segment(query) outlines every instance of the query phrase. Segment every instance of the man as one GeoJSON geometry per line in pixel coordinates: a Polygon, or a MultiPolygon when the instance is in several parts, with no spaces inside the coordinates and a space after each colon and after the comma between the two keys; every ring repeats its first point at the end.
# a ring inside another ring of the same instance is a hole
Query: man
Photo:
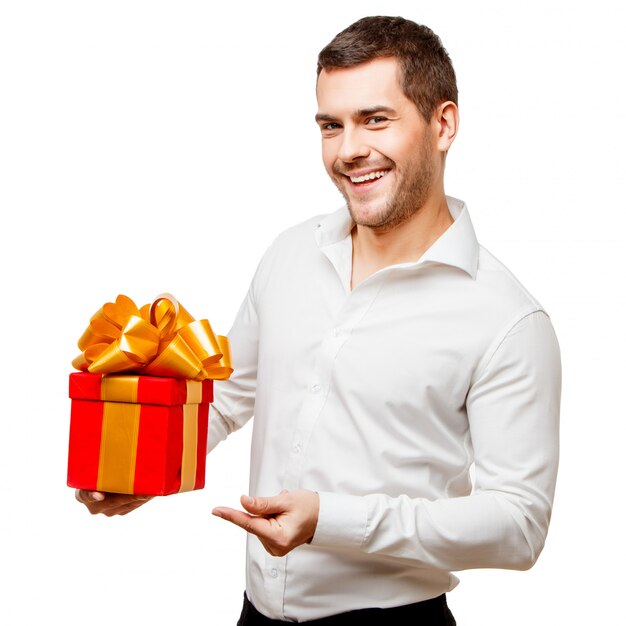
{"type": "MultiPolygon", "coordinates": [[[[447,52],[433,31],[401,18],[371,17],[360,20],[337,35],[319,55],[317,93],[323,159],[326,170],[346,200],[347,208],[305,222],[279,236],[262,260],[230,334],[236,375],[219,387],[211,415],[209,445],[211,449],[255,414],[252,444],[250,494],[240,499],[245,512],[218,506],[213,513],[248,530],[247,586],[241,624],[269,624],[293,621],[326,624],[389,623],[455,624],[444,597],[458,582],[451,571],[483,567],[527,569],[537,560],[547,534],[557,469],[560,366],[558,345],[547,314],[505,267],[477,243],[465,204],[444,194],[445,157],[457,134],[458,120],[456,78],[447,52]]],[[[136,497],[78,493],[93,512],[124,513],[142,503],[136,497]]]]}

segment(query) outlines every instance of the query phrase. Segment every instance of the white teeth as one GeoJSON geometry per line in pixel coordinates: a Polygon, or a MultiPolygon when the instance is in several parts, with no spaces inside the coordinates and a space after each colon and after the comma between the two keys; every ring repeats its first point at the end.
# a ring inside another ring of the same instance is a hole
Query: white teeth
{"type": "Polygon", "coordinates": [[[359,183],[383,177],[388,171],[376,171],[362,176],[356,177],[350,177],[351,182],[355,183],[359,183]]]}

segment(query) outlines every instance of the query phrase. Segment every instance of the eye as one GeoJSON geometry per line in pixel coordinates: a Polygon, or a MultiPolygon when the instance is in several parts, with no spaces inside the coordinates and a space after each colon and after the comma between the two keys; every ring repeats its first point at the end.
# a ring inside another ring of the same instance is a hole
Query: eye
{"type": "Polygon", "coordinates": [[[366,125],[370,125],[370,126],[379,124],[388,120],[389,119],[383,116],[374,116],[369,118],[366,121],[366,125]]]}
{"type": "Polygon", "coordinates": [[[341,133],[342,126],[341,123],[328,121],[326,122],[320,122],[319,125],[322,137],[325,138],[332,138],[336,136],[341,133]]]}

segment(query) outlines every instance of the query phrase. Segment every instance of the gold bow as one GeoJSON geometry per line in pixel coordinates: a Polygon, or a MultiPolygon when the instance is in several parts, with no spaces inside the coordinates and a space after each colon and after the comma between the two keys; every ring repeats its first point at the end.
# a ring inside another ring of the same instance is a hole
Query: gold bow
{"type": "Polygon", "coordinates": [[[118,295],[114,303],[106,303],[92,317],[89,325],[77,343],[82,353],[71,362],[76,369],[93,373],[133,372],[142,374],[199,380],[210,379],[225,380],[232,374],[228,337],[215,336],[207,319],[195,320],[171,294],[161,294],[153,302],[138,309],[134,301],[124,295],[118,295]]]}

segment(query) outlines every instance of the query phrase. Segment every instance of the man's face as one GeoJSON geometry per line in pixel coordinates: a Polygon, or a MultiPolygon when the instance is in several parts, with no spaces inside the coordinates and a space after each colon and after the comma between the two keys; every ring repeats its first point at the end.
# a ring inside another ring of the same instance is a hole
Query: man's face
{"type": "Polygon", "coordinates": [[[433,128],[423,120],[414,104],[403,93],[399,83],[399,65],[395,58],[381,58],[350,68],[343,68],[320,72],[317,87],[318,111],[316,118],[322,133],[322,155],[327,172],[346,200],[352,217],[357,224],[386,231],[405,221],[424,205],[431,191],[440,167],[433,128]]]}

